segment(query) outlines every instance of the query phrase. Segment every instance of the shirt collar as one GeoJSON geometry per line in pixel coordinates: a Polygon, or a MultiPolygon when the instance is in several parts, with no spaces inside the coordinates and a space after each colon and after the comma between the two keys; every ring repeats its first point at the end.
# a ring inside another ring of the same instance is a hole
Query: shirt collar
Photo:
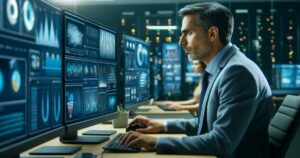
{"type": "Polygon", "coordinates": [[[219,63],[220,63],[222,58],[228,50],[232,45],[230,41],[224,48],[221,48],[223,49],[219,52],[217,54],[210,62],[207,66],[205,70],[206,71],[211,75],[211,76],[217,72],[219,63]]]}

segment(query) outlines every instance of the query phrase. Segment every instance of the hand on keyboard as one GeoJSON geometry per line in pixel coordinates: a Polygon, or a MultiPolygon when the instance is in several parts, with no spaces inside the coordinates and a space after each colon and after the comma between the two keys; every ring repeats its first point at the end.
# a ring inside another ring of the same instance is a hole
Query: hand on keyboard
{"type": "Polygon", "coordinates": [[[142,128],[146,128],[146,126],[138,124],[133,124],[135,125],[131,125],[126,128],[126,132],[132,131],[136,131],[138,129],[142,128]]]}
{"type": "Polygon", "coordinates": [[[157,138],[140,133],[136,132],[130,131],[121,139],[120,143],[126,146],[126,147],[130,147],[138,145],[139,146],[145,148],[145,151],[155,151],[156,141],[157,143],[157,138]]]}
{"type": "Polygon", "coordinates": [[[137,145],[129,146],[131,147],[126,147],[126,146],[121,144],[121,140],[125,135],[125,133],[118,133],[115,137],[106,144],[103,148],[107,150],[121,152],[139,152],[141,149],[141,147],[137,145]]]}
{"type": "Polygon", "coordinates": [[[143,133],[160,133],[164,132],[164,126],[162,122],[155,121],[143,116],[138,116],[134,118],[129,124],[129,126],[132,126],[138,124],[142,126],[144,126],[147,128],[140,128],[135,130],[136,132],[143,133]]]}

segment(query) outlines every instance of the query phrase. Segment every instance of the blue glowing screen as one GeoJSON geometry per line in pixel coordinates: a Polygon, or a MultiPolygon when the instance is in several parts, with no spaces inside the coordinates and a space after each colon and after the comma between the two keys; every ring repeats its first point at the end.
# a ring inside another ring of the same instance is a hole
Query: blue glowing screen
{"type": "Polygon", "coordinates": [[[36,0],[6,0],[0,2],[0,96],[0,148],[18,143],[22,144],[22,142],[46,131],[51,132],[62,126],[62,33],[62,18],[60,9],[44,1],[36,0]]]}
{"type": "Polygon", "coordinates": [[[104,30],[104,28],[99,25],[94,23],[89,20],[69,12],[65,12],[65,19],[64,17],[66,31],[65,32],[65,77],[65,98],[66,114],[65,116],[67,124],[78,123],[82,121],[101,116],[114,112],[116,112],[116,107],[117,103],[112,101],[111,96],[107,93],[116,93],[116,62],[114,61],[115,57],[115,32],[104,30]]]}
{"type": "Polygon", "coordinates": [[[124,103],[125,107],[149,100],[150,94],[150,68],[149,59],[150,49],[149,44],[141,40],[134,37],[123,35],[124,65],[124,103]]]}
{"type": "Polygon", "coordinates": [[[182,81],[181,74],[181,58],[182,58],[180,46],[176,43],[165,43],[163,44],[162,53],[162,78],[163,90],[163,94],[164,96],[168,96],[179,95],[181,92],[181,79],[182,81]]]}

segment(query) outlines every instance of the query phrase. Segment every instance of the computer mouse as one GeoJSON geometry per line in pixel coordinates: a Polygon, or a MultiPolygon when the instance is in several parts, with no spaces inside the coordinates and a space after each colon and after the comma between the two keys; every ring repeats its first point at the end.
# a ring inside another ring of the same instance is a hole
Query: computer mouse
{"type": "Polygon", "coordinates": [[[146,126],[144,125],[139,124],[136,124],[132,125],[126,128],[126,132],[132,131],[136,131],[134,130],[141,128],[146,128],[146,126]]]}
{"type": "Polygon", "coordinates": [[[94,158],[97,156],[92,153],[81,153],[77,155],[76,154],[75,158],[94,158]]]}

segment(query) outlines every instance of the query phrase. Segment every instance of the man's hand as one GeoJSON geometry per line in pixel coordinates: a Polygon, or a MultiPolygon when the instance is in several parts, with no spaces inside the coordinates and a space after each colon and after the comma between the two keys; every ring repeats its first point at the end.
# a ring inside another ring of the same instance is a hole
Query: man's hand
{"type": "Polygon", "coordinates": [[[169,106],[171,108],[177,111],[183,110],[181,108],[181,105],[179,104],[173,104],[169,106]]]}
{"type": "Polygon", "coordinates": [[[164,126],[162,122],[154,121],[149,119],[149,118],[142,116],[138,116],[134,118],[134,120],[129,123],[129,126],[133,125],[138,124],[146,126],[146,128],[142,128],[136,129],[135,133],[136,132],[143,133],[160,133],[164,132],[164,126]]]}
{"type": "Polygon", "coordinates": [[[157,138],[153,137],[147,135],[132,131],[130,131],[121,139],[120,143],[128,147],[132,146],[133,145],[137,145],[142,147],[147,151],[155,151],[156,141],[157,143],[157,138]]]}
{"type": "Polygon", "coordinates": [[[183,105],[173,102],[175,103],[166,104],[166,106],[170,107],[170,108],[175,110],[178,111],[182,110],[181,107],[183,105]]]}
{"type": "Polygon", "coordinates": [[[165,101],[164,104],[168,106],[176,103],[172,101],[165,101]]]}

